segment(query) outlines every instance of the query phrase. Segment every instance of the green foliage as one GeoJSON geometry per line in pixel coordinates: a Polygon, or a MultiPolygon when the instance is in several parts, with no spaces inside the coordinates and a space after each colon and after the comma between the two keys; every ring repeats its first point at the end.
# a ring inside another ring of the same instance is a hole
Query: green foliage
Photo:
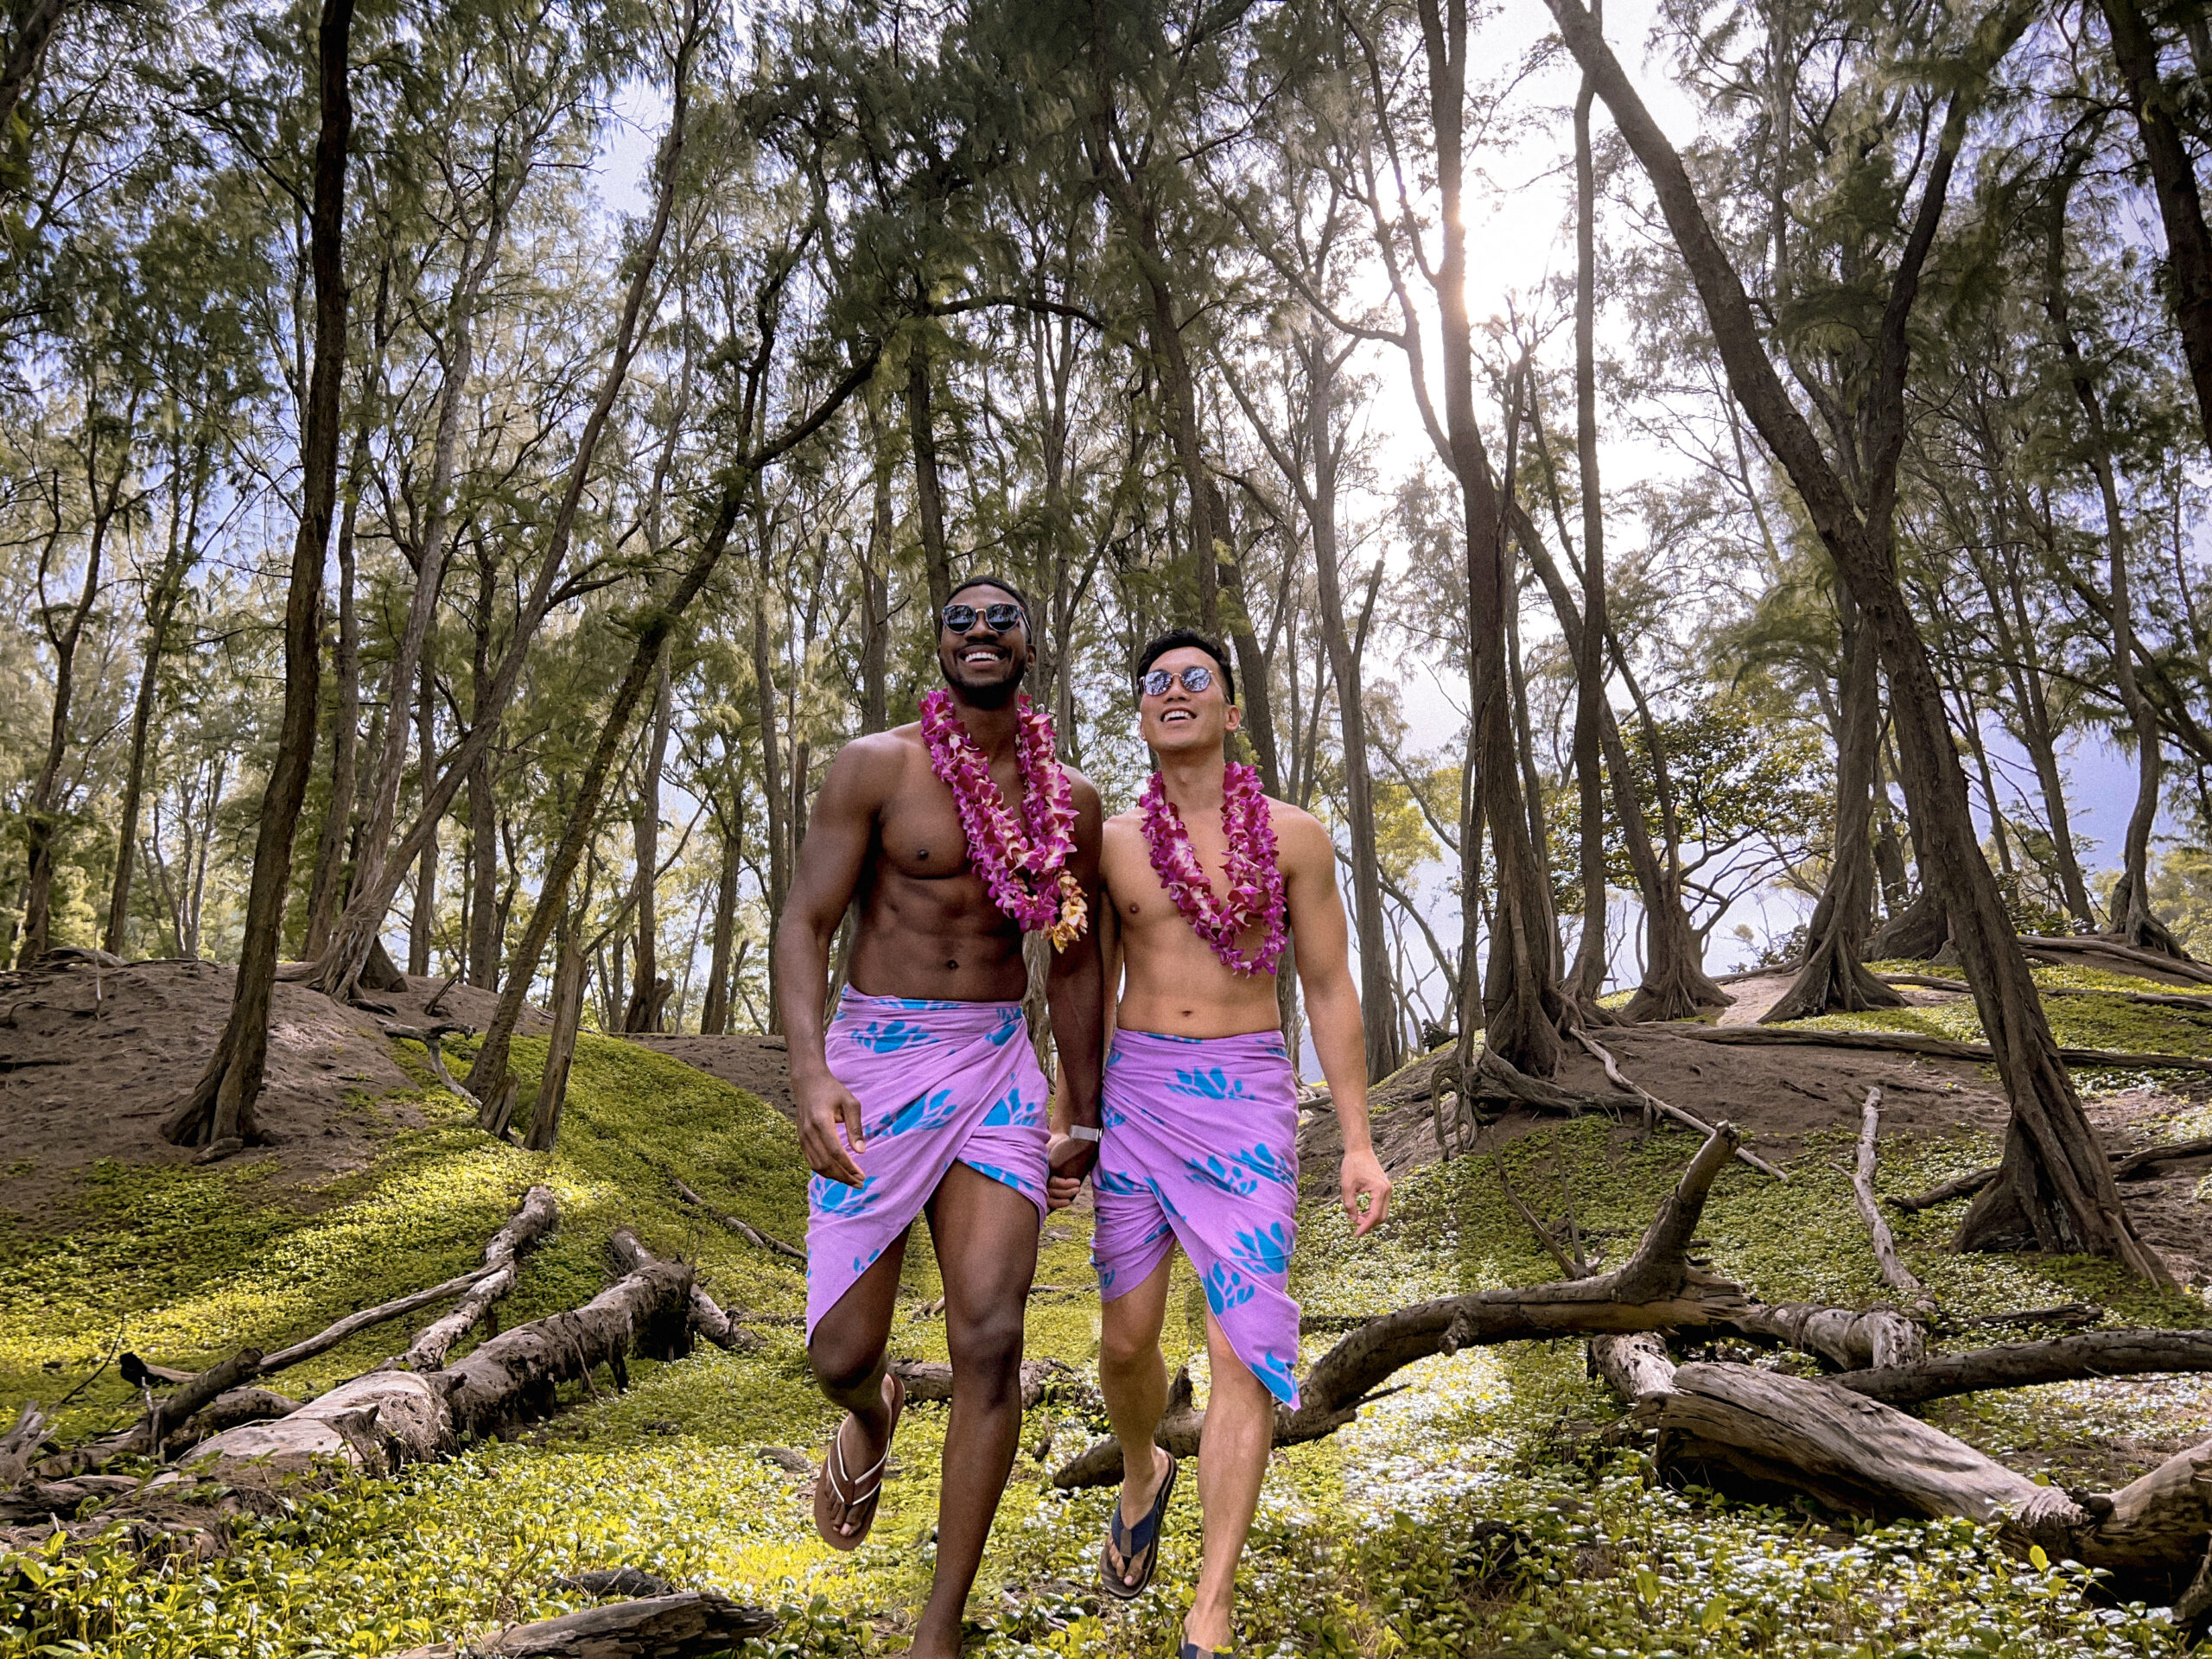
{"type": "MultiPolygon", "coordinates": [[[[1652,1485],[1642,1455],[1583,1450],[1618,1411],[1569,1344],[1525,1344],[1424,1361],[1344,1432],[1275,1459],[1240,1584],[1240,1651],[1272,1655],[1776,1655],[1795,1659],[2162,1655],[2178,1650],[2159,1612],[2102,1605],[2079,1568],[2022,1564],[1973,1527],[1949,1523],[1831,1530],[1812,1516],[1652,1485]]],[[[522,1438],[385,1480],[294,1488],[275,1514],[234,1516],[224,1554],[143,1558],[121,1535],[0,1562],[0,1659],[71,1651],[129,1659],[361,1659],[579,1605],[562,1574],[625,1564],[778,1606],[785,1625],[747,1659],[890,1654],[927,1589],[944,1408],[909,1410],[874,1538],[849,1558],[814,1540],[802,1481],[761,1458],[764,1446],[817,1454],[836,1417],[810,1383],[796,1328],[770,1325],[760,1351],[633,1366],[630,1390],[575,1389],[564,1412],[522,1438]]],[[[17,1238],[4,1273],[7,1388],[54,1393],[49,1357],[75,1368],[123,1315],[143,1351],[190,1363],[241,1341],[293,1338],[340,1313],[467,1266],[524,1183],[543,1179],[562,1195],[562,1231],[527,1263],[509,1323],[588,1295],[605,1276],[600,1243],[617,1221],[700,1262],[722,1300],[795,1311],[798,1274],[677,1211],[656,1163],[670,1162],[722,1205],[787,1238],[802,1226],[801,1171],[789,1127],[757,1101],[631,1044],[582,1038],[558,1153],[538,1159],[485,1139],[457,1102],[429,1091],[412,1103],[429,1122],[390,1138],[372,1166],[290,1205],[257,1169],[98,1170],[84,1184],[67,1239],[17,1238]]],[[[1504,1197],[1497,1160],[1540,1214],[1573,1210],[1582,1235],[1609,1261],[1630,1249],[1694,1144],[1671,1130],[1637,1142],[1588,1119],[1408,1175],[1379,1233],[1358,1243],[1325,1192],[1306,1206],[1293,1288],[1311,1313],[1353,1315],[1452,1290],[1540,1281],[1556,1270],[1504,1197]]],[[[1128,1609],[1101,1603],[1093,1567],[1111,1491],[1053,1492],[1046,1474],[1105,1427],[1087,1407],[1048,1401],[1031,1412],[971,1611],[980,1654],[1151,1656],[1172,1641],[1198,1567],[1199,1506],[1192,1482],[1173,1506],[1156,1586],[1128,1609]]],[[[1849,1135],[1815,1138],[1783,1187],[1735,1166],[1717,1180],[1704,1225],[1716,1267],[1773,1296],[1815,1296],[1861,1306],[1881,1295],[1871,1249],[1848,1205],[1849,1135]]],[[[2119,1286],[2102,1263],[1948,1255],[1947,1214],[1900,1224],[1907,1260],[1958,1313],[2098,1297],[2124,1322],[2204,1324],[2202,1303],[2119,1286]]],[[[2104,1387],[1986,1395],[1941,1421],[2069,1478],[2088,1439],[2138,1432],[2156,1403],[2104,1387]]],[[[1087,1368],[1096,1356],[1085,1218],[1064,1211],[1046,1230],[1032,1305],[1028,1349],[1087,1368]]],[[[1988,1160],[1994,1139],[1967,1135],[1885,1147],[1883,1185],[1901,1192],[1988,1160]]],[[[935,1261],[918,1229],[894,1327],[894,1352],[942,1357],[935,1261]]],[[[1205,1392],[1199,1296],[1179,1261],[1166,1347],[1205,1392]]],[[[389,1331],[310,1368],[320,1386],[390,1351],[389,1331]]],[[[118,1391],[96,1391],[69,1433],[128,1409],[118,1391]]]]}

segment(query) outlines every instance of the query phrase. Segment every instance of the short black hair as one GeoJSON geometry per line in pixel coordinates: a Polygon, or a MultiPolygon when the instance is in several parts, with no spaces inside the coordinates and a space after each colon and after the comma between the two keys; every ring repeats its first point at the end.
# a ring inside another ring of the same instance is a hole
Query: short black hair
{"type": "Polygon", "coordinates": [[[1191,647],[1205,652],[1212,658],[1222,677],[1226,701],[1233,704],[1236,701],[1234,674],[1226,649],[1217,641],[1193,629],[1178,627],[1157,636],[1144,647],[1136,663],[1135,677],[1139,684],[1158,658],[1171,651],[1191,647]]]}
{"type": "Polygon", "coordinates": [[[948,594],[948,604],[969,588],[984,586],[996,588],[1011,595],[1019,603],[1023,614],[1025,628],[1033,635],[1034,608],[1026,591],[1012,582],[996,575],[979,573],[970,575],[956,585],[948,594]]]}

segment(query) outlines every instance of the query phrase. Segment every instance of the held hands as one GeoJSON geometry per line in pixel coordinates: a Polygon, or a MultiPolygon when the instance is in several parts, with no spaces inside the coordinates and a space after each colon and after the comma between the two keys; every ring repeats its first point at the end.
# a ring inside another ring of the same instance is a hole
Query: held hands
{"type": "Polygon", "coordinates": [[[1366,1235],[1384,1219],[1393,1185],[1370,1147],[1346,1153],[1342,1162],[1341,1184],[1342,1202],[1357,1238],[1366,1235]]]}
{"type": "Polygon", "coordinates": [[[1064,1135],[1052,1135],[1048,1146],[1047,1209],[1055,1211],[1069,1206],[1096,1162],[1098,1143],[1064,1135]]]}
{"type": "Polygon", "coordinates": [[[864,1149],[863,1108],[852,1093],[832,1076],[802,1083],[794,1077],[793,1084],[803,1150],[810,1167],[823,1178],[856,1187],[866,1179],[853,1154],[864,1149]],[[853,1150],[849,1150],[836,1131],[842,1122],[853,1150]]]}

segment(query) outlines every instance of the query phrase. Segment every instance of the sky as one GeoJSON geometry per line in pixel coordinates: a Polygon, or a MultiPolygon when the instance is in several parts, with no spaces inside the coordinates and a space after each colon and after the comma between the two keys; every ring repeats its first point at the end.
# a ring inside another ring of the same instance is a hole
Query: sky
{"type": "MultiPolygon", "coordinates": [[[[1529,111],[1556,110],[1558,117],[1478,156],[1486,186],[1470,205],[1470,311],[1476,321],[1531,309],[1531,297],[1573,266],[1566,108],[1574,96],[1575,72],[1563,54],[1522,85],[1516,100],[1529,111]]],[[[2071,810],[2088,869],[2113,864],[2134,792],[2133,760],[2114,746],[2090,737],[2076,739],[2066,757],[2071,810]]],[[[1400,356],[1388,347],[1375,347],[1367,363],[1375,392],[1363,416],[1374,447],[1376,478],[1386,493],[1433,457],[1400,356]]],[[[612,211],[636,213],[645,207],[645,181],[665,111],[655,90],[639,85],[624,93],[598,161],[602,201],[612,211]]],[[[1657,8],[1649,0],[1616,0],[1607,8],[1608,34],[1657,122],[1679,145],[1695,137],[1696,111],[1673,83],[1664,57],[1646,50],[1657,8]]],[[[1451,696],[1430,664],[1409,659],[1377,660],[1372,652],[1364,670],[1370,679],[1395,679],[1414,748],[1440,748],[1461,724],[1451,696]]],[[[1540,0],[1510,0],[1481,24],[1475,45],[1477,75],[1509,73],[1552,32],[1549,16],[1540,0]]],[[[1739,920],[1761,937],[1785,933],[1811,909],[1808,898],[1771,889],[1738,905],[1713,938],[1707,965],[1716,973],[1738,964],[1750,952],[1730,931],[1739,920]]],[[[1680,464],[1654,444],[1616,426],[1602,439],[1601,464],[1610,497],[1680,464]]],[[[1459,925],[1440,865],[1421,873],[1432,923],[1447,938],[1459,925]]],[[[1997,769],[2033,789],[2026,757],[1999,731],[1985,734],[1997,769]]],[[[1625,515],[1609,516],[1609,542],[1625,550],[1641,541],[1640,525],[1625,515]]],[[[1347,501],[1347,517],[1379,516],[1382,501],[1347,501]]],[[[1618,969],[1633,975],[1632,944],[1625,940],[1617,958],[1618,969]]],[[[1523,628],[1540,634],[1547,625],[1531,605],[1523,628]]]]}

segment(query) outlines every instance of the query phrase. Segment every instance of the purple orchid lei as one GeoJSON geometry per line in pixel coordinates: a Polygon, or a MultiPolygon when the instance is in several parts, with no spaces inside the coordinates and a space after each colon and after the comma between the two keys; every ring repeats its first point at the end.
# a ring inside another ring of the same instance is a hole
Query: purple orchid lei
{"type": "Polygon", "coordinates": [[[1057,950],[1081,937],[1087,922],[1087,906],[1079,881],[1065,866],[1074,847],[1075,810],[1071,784],[1056,756],[1056,734],[1052,721],[1025,694],[1017,697],[1017,760],[1024,788],[1021,823],[1018,825],[990,772],[988,759],[959,721],[950,693],[939,687],[922,699],[920,722],[933,773],[951,790],[965,834],[969,855],[995,905],[1026,931],[1045,931],[1057,950]]]}
{"type": "Polygon", "coordinates": [[[1222,820],[1227,846],[1226,874],[1229,889],[1226,898],[1216,895],[1174,805],[1166,799],[1163,778],[1155,772],[1140,800],[1143,831],[1153,867],[1177,908],[1225,965],[1240,975],[1275,972],[1287,944],[1285,893],[1268,804],[1255,767],[1230,762],[1224,766],[1222,820]],[[1264,922],[1267,935],[1256,950],[1244,951],[1237,942],[1250,926],[1264,922]]]}

